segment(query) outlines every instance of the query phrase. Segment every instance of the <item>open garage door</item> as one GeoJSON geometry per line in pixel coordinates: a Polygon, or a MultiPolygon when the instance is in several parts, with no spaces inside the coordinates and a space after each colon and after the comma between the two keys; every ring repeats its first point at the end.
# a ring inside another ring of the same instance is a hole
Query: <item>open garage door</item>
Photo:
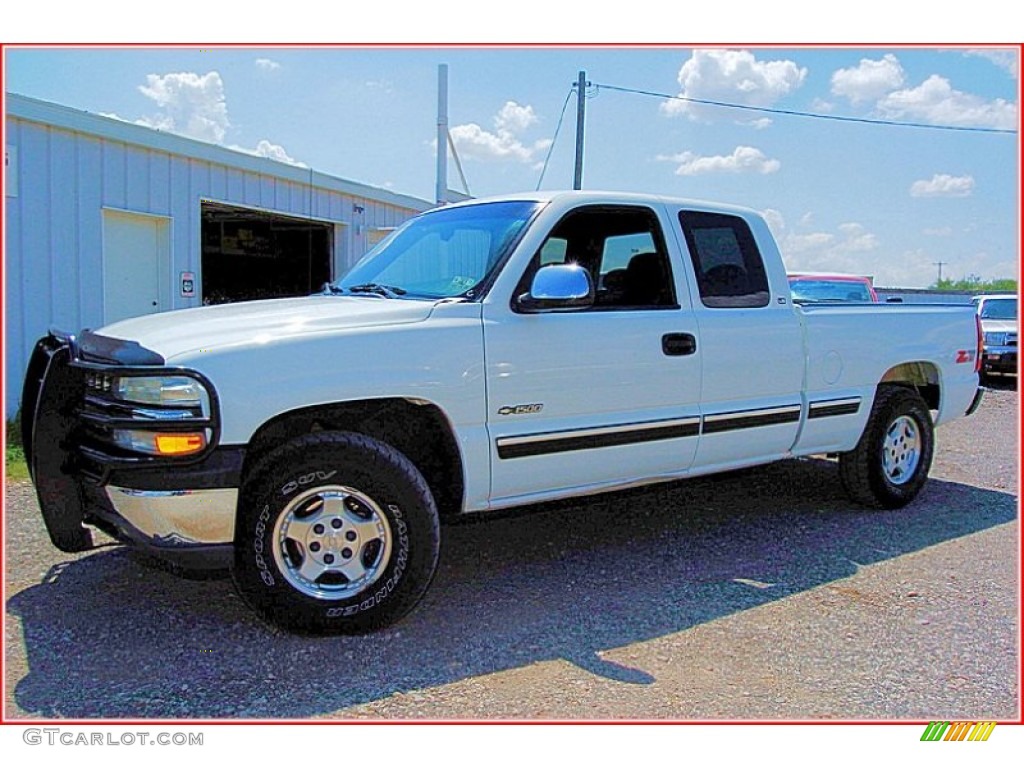
{"type": "Polygon", "coordinates": [[[326,223],[216,203],[203,202],[202,207],[202,290],[204,304],[218,304],[250,300],[308,295],[319,290],[324,283],[332,279],[333,225],[326,223]]]}

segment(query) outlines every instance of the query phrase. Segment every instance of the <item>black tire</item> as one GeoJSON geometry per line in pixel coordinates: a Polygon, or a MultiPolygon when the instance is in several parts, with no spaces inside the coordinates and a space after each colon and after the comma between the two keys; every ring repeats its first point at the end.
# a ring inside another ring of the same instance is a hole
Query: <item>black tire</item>
{"type": "Polygon", "coordinates": [[[344,432],[317,432],[294,439],[266,456],[250,474],[241,492],[235,538],[234,582],[244,601],[269,622],[286,630],[314,634],[356,634],[378,630],[400,619],[416,605],[427,590],[437,567],[440,535],[437,508],[426,482],[410,460],[387,444],[360,434],[344,432]]]}
{"type": "Polygon", "coordinates": [[[839,455],[839,468],[842,485],[853,500],[866,506],[894,509],[907,505],[917,496],[927,479],[934,451],[934,431],[931,416],[926,404],[914,389],[893,385],[882,385],[878,389],[864,432],[854,450],[839,455]]]}

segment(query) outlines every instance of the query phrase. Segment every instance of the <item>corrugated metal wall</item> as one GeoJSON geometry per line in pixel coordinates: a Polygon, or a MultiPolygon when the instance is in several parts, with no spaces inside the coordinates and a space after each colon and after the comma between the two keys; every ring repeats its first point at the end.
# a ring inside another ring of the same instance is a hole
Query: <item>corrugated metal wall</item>
{"type": "MultiPolygon", "coordinates": [[[[399,225],[417,210],[340,192],[325,186],[332,179],[307,170],[286,167],[291,179],[133,144],[121,140],[8,116],[6,146],[15,148],[16,196],[6,197],[4,261],[6,266],[5,315],[6,412],[9,418],[18,407],[26,362],[34,341],[52,325],[71,331],[104,325],[102,239],[104,208],[169,218],[171,243],[168,280],[172,309],[196,306],[201,300],[201,201],[209,200],[334,223],[336,272],[366,251],[368,230],[399,225]],[[182,298],[176,284],[179,273],[194,272],[200,281],[197,298],[182,298]],[[294,180],[299,172],[310,175],[306,184],[294,180]]],[[[230,158],[232,152],[215,148],[230,158]]]]}

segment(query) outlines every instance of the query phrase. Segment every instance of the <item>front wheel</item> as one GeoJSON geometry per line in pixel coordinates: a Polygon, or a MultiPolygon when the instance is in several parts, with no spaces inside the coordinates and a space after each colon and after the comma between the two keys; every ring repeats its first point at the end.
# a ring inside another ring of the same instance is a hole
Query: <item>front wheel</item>
{"type": "Polygon", "coordinates": [[[839,455],[840,476],[844,487],[853,500],[864,505],[892,509],[903,507],[916,497],[926,481],[934,452],[934,428],[927,406],[916,391],[904,387],[883,385],[878,390],[864,433],[854,450],[839,455]]]}
{"type": "Polygon", "coordinates": [[[435,573],[439,549],[439,524],[435,503],[423,476],[406,457],[387,444],[360,434],[344,432],[319,432],[297,438],[271,453],[254,469],[242,490],[235,539],[234,581],[243,599],[269,622],[289,630],[319,634],[359,633],[377,630],[400,619],[420,601],[435,573]]]}

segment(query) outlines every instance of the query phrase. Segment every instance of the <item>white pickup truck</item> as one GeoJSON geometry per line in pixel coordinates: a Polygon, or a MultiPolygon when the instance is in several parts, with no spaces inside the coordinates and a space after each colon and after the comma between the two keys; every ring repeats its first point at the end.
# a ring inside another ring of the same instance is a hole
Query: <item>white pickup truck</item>
{"type": "Polygon", "coordinates": [[[264,619],[291,630],[316,633],[365,632],[385,626],[407,613],[425,593],[437,566],[441,521],[454,516],[711,473],[812,454],[838,454],[839,478],[855,502],[892,509],[912,502],[926,480],[934,449],[933,426],[969,414],[979,405],[979,328],[971,307],[858,304],[799,305],[792,300],[782,259],[763,218],[748,209],[650,196],[585,192],[512,196],[438,208],[410,220],[365,256],[346,276],[310,297],[198,308],[138,318],[74,336],[53,331],[38,343],[28,369],[23,399],[23,433],[44,520],[57,548],[77,552],[92,547],[91,526],[183,565],[230,566],[240,594],[264,619]]]}

